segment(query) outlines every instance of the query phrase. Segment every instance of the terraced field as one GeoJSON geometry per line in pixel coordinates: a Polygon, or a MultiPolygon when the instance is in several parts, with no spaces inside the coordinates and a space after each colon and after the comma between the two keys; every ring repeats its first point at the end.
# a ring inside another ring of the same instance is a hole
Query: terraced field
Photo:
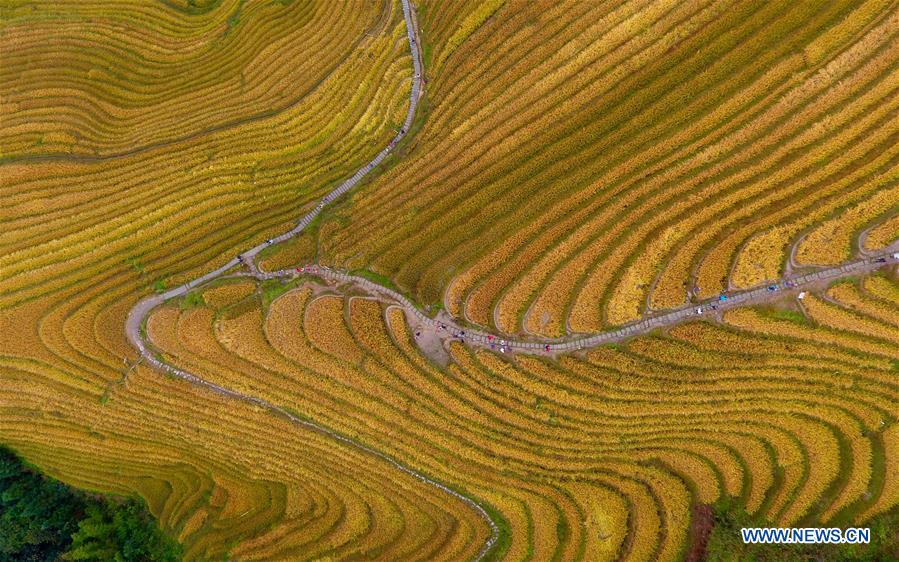
{"type": "Polygon", "coordinates": [[[503,332],[552,336],[591,332],[702,297],[779,278],[788,268],[792,244],[801,239],[796,264],[834,264],[850,258],[859,233],[870,230],[870,248],[882,248],[897,239],[897,77],[899,13],[894,2],[509,2],[472,30],[492,2],[479,11],[464,3],[427,5],[421,19],[433,46],[429,71],[429,114],[409,156],[335,213],[333,224],[322,225],[321,256],[324,262],[349,269],[367,268],[389,278],[422,303],[444,305],[451,314],[503,332]]]}
{"type": "Polygon", "coordinates": [[[899,501],[892,487],[899,394],[895,366],[899,359],[899,286],[895,278],[879,274],[833,285],[825,291],[779,302],[775,308],[740,308],[726,312],[721,323],[692,322],[662,332],[552,360],[451,345],[452,362],[442,368],[424,357],[402,310],[368,298],[341,296],[339,288],[308,284],[282,294],[263,307],[261,293],[221,306],[180,307],[176,301],[153,312],[147,326],[149,337],[164,360],[215,384],[264,400],[335,429],[483,500],[506,532],[499,544],[508,560],[530,555],[535,559],[676,559],[687,551],[692,504],[709,504],[728,496],[776,524],[850,524],[894,508],[899,501]]]}
{"type": "Polygon", "coordinates": [[[352,2],[67,2],[13,2],[0,8],[0,170],[3,188],[0,258],[0,440],[55,477],[85,489],[139,495],[192,559],[446,559],[675,560],[694,548],[695,507],[726,500],[773,524],[860,524],[897,508],[899,289],[893,256],[897,244],[896,81],[899,10],[895,2],[422,2],[414,15],[407,0],[352,2]],[[704,321],[635,322],[665,310],[688,311],[723,292],[760,295],[705,312],[704,321]],[[597,344],[581,336],[630,323],[609,345],[542,353],[543,337],[597,344]],[[471,326],[496,333],[476,348],[446,338],[471,326]],[[494,339],[533,342],[537,355],[495,353],[494,339]],[[752,288],[806,278],[804,298],[752,288]],[[459,326],[438,333],[421,315],[439,310],[459,326]],[[375,288],[329,282],[353,270],[375,288]],[[808,276],[819,265],[841,279],[833,285],[808,276]],[[332,266],[328,274],[301,275],[310,262],[332,266]],[[402,309],[383,287],[409,296],[402,309]]]}
{"type": "MultiPolygon", "coordinates": [[[[123,331],[126,314],[139,295],[179,283],[215,263],[224,263],[249,241],[274,233],[388,144],[407,113],[413,73],[400,2],[358,2],[344,10],[331,2],[178,4],[76,2],[14,3],[3,6],[0,77],[3,199],[0,239],[0,432],[3,442],[55,477],[87,489],[143,496],[165,529],[177,535],[190,559],[313,556],[406,558],[411,553],[452,559],[471,557],[483,546],[491,529],[462,502],[410,476],[381,478],[394,470],[384,462],[248,404],[235,404],[141,366],[123,331]]],[[[219,291],[220,303],[240,294],[219,291]]]]}
{"type": "MultiPolygon", "coordinates": [[[[259,115],[252,103],[243,109],[245,122],[230,125],[218,123],[171,144],[139,146],[140,138],[129,141],[139,152],[88,158],[75,146],[57,151],[35,141],[35,146],[18,144],[13,130],[4,130],[4,176],[11,188],[4,201],[10,220],[2,235],[5,303],[13,304],[91,279],[127,276],[148,283],[173,283],[233,252],[241,245],[279,229],[313,201],[387,143],[406,112],[411,68],[400,9],[387,3],[354,10],[360,22],[339,22],[341,13],[322,2],[319,11],[332,22],[312,22],[320,32],[336,26],[342,38],[355,24],[355,40],[341,49],[325,50],[334,58],[313,57],[321,66],[303,69],[308,91],[291,79],[298,100],[272,115],[259,115]],[[346,98],[347,85],[352,84],[353,97],[346,98]]],[[[32,90],[44,87],[38,75],[30,85],[20,83],[32,74],[15,72],[15,49],[2,69],[11,78],[4,81],[4,126],[13,126],[32,90]]],[[[236,26],[256,30],[267,41],[275,41],[264,23],[301,18],[307,11],[292,14],[287,6],[278,19],[245,13],[236,26]]],[[[17,31],[28,33],[38,15],[24,14],[6,19],[4,39],[14,45],[17,31]]],[[[278,62],[283,53],[277,42],[261,46],[280,68],[290,66],[278,62]]],[[[47,118],[64,124],[70,108],[61,102],[47,118]]],[[[168,80],[200,70],[186,70],[169,60],[168,80]]],[[[69,68],[64,58],[46,72],[56,72],[61,82],[69,68]]],[[[72,19],[88,18],[77,14],[86,4],[75,4],[72,19]]],[[[155,109],[157,102],[151,98],[137,101],[155,109]]],[[[201,46],[197,57],[219,43],[201,46]]],[[[122,91],[119,103],[126,105],[128,91],[122,91]]],[[[206,65],[218,68],[215,58],[207,58],[206,65]]],[[[223,26],[221,42],[230,37],[223,26]]],[[[85,95],[99,96],[87,86],[85,95]]],[[[127,59],[113,58],[127,67],[127,59]]],[[[129,24],[140,30],[140,21],[129,24]]],[[[298,42],[307,49],[319,48],[298,42]]]]}

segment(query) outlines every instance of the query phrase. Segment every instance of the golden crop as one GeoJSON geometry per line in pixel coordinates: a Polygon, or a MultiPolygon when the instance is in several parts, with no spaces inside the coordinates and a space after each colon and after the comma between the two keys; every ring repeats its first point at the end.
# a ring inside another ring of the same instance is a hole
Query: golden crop
{"type": "Polygon", "coordinates": [[[849,282],[836,284],[827,289],[826,296],[835,301],[839,302],[842,307],[851,309],[872,319],[891,325],[899,325],[899,307],[891,306],[887,303],[879,302],[870,296],[877,296],[877,285],[883,283],[887,289],[896,287],[888,282],[884,283],[884,278],[871,276],[865,279],[861,287],[849,282]]]}
{"type": "Polygon", "coordinates": [[[865,249],[870,251],[879,250],[887,246],[899,238],[899,215],[893,215],[893,216],[876,225],[868,231],[864,239],[864,245],[865,249]]]}
{"type": "Polygon", "coordinates": [[[256,291],[256,284],[252,282],[237,282],[235,283],[229,283],[206,290],[202,292],[203,299],[205,303],[214,308],[222,308],[235,303],[247,297],[256,291]]]}
{"type": "MultiPolygon", "coordinates": [[[[725,494],[741,498],[751,512],[765,507],[764,516],[779,524],[791,524],[808,515],[841,474],[846,478],[817,515],[824,521],[855,502],[886,502],[879,493],[866,499],[876,478],[872,456],[880,444],[868,434],[882,430],[883,412],[895,412],[898,395],[888,382],[895,347],[856,336],[871,331],[872,295],[836,286],[827,294],[841,304],[827,304],[828,318],[843,318],[839,330],[769,317],[762,311],[736,309],[725,316],[732,328],[696,323],[673,327],[668,337],[640,337],[617,349],[599,347],[584,358],[562,357],[558,363],[524,355],[512,361],[498,354],[451,344],[452,364],[439,369],[422,356],[403,312],[368,299],[312,298],[309,290],[291,291],[275,301],[262,325],[256,312],[231,319],[188,310],[167,324],[198,344],[185,345],[176,360],[201,365],[203,361],[188,352],[212,334],[229,353],[206,355],[221,367],[227,364],[233,386],[249,389],[303,411],[426,470],[481,494],[505,515],[512,531],[512,553],[523,548],[522,540],[539,542],[541,551],[588,549],[604,559],[619,556],[625,543],[629,553],[674,558],[687,537],[692,501],[712,502],[725,494]],[[358,349],[334,346],[325,354],[309,344],[304,335],[341,324],[343,317],[358,349]],[[618,507],[585,516],[582,496],[559,494],[559,490],[585,490],[588,480],[609,495],[609,506],[628,506],[628,518],[618,507]],[[554,530],[559,525],[569,526],[571,543],[558,543],[554,530]],[[595,541],[596,533],[615,538],[616,548],[595,541]],[[535,518],[552,506],[557,515],[535,518]],[[854,354],[861,350],[875,353],[862,359],[854,354]],[[228,364],[228,357],[240,357],[241,363],[228,364]]],[[[822,298],[809,294],[803,302],[820,321],[822,298]]]]}
{"type": "MultiPolygon", "coordinates": [[[[777,276],[796,237],[840,209],[884,197],[876,163],[868,164],[863,154],[882,145],[890,159],[894,146],[883,144],[891,129],[884,119],[893,107],[896,14],[873,17],[873,8],[842,11],[833,6],[810,19],[798,9],[782,15],[775,24],[701,69],[684,60],[669,65],[658,57],[703,27],[721,8],[700,3],[673,4],[658,1],[642,10],[626,4],[578,18],[595,22],[575,34],[569,30],[528,46],[520,66],[503,66],[499,55],[484,54],[503,78],[475,71],[482,68],[482,54],[494,40],[485,30],[446,56],[433,92],[438,101],[429,117],[435,129],[424,132],[418,157],[412,154],[347,209],[351,223],[362,228],[341,228],[322,241],[324,253],[370,263],[428,302],[443,295],[449,312],[503,331],[552,335],[595,330],[638,317],[646,308],[666,308],[684,303],[695,285],[705,298],[735,284],[740,287],[777,276]],[[801,25],[810,33],[806,50],[775,53],[764,47],[767,38],[801,25]],[[483,43],[476,56],[464,56],[466,46],[483,43]],[[646,86],[638,92],[627,87],[640,76],[646,86]],[[440,105],[439,96],[446,90],[452,104],[440,105]]],[[[504,38],[502,49],[514,50],[524,43],[507,8],[500,8],[482,27],[504,38]]],[[[737,26],[766,17],[779,9],[771,4],[756,12],[747,7],[726,16],[737,26]]],[[[454,31],[448,19],[434,24],[447,39],[454,31]]],[[[851,239],[866,225],[863,219],[845,228],[851,239]]],[[[444,18],[457,7],[437,10],[444,18]]],[[[562,14],[547,6],[547,18],[562,14]]]]}
{"type": "Polygon", "coordinates": [[[895,185],[899,179],[898,168],[891,177],[884,177],[878,182],[883,188],[870,198],[841,213],[837,216],[822,223],[801,240],[796,250],[796,261],[801,264],[836,264],[849,258],[853,237],[858,230],[872,219],[891,209],[899,198],[899,186],[895,185]]]}
{"type": "Polygon", "coordinates": [[[897,324],[894,319],[889,323],[871,318],[867,318],[855,312],[851,312],[843,308],[827,302],[810,294],[808,299],[803,301],[803,308],[809,316],[820,324],[837,330],[855,332],[867,336],[873,341],[886,341],[899,345],[899,334],[896,329],[897,324]]]}
{"type": "MultiPolygon", "coordinates": [[[[34,464],[67,482],[92,490],[142,496],[162,525],[185,545],[187,559],[473,558],[492,531],[481,515],[457,496],[427,485],[384,459],[261,407],[148,369],[121,334],[125,316],[138,297],[188,281],[290,225],[325,193],[386,145],[405,116],[411,83],[405,29],[398,1],[340,4],[224,1],[201,10],[183,3],[125,4],[120,11],[93,1],[5,8],[0,87],[6,220],[0,242],[0,435],[34,464]]],[[[319,229],[272,249],[258,264],[269,271],[313,260],[383,273],[419,303],[444,303],[449,314],[505,332],[555,336],[594,331],[685,303],[695,286],[702,297],[780,276],[795,246],[799,264],[842,262],[854,244],[881,249],[896,238],[895,179],[899,17],[893,5],[824,3],[811,12],[800,3],[634,2],[427,2],[418,5],[428,86],[422,119],[380,173],[326,212],[319,229]]],[[[505,559],[677,559],[688,544],[693,507],[726,498],[779,526],[846,516],[858,524],[899,504],[893,467],[897,458],[899,289],[890,273],[808,294],[797,314],[766,308],[730,310],[720,323],[693,322],[621,343],[563,357],[512,356],[449,342],[447,366],[423,352],[403,310],[369,297],[301,286],[264,304],[253,301],[255,280],[202,288],[202,303],[170,302],[150,314],[145,331],[157,354],[178,368],[331,429],[484,505],[501,521],[505,559]]]]}
{"type": "MultiPolygon", "coordinates": [[[[117,11],[95,2],[13,7],[4,11],[1,132],[4,149],[4,201],[11,221],[0,235],[0,348],[4,354],[1,429],[5,442],[56,477],[91,490],[143,496],[163,527],[179,537],[189,559],[256,558],[328,557],[338,550],[371,549],[397,559],[426,546],[450,558],[471,558],[487,533],[477,515],[451,497],[430,500],[433,489],[412,478],[381,480],[385,464],[250,405],[197,388],[140,366],[121,329],[131,305],[154,285],[175,286],[226,260],[252,241],[279,232],[335,181],[352,173],[391,138],[408,105],[410,66],[399,4],[358,4],[345,13],[334,4],[308,5],[227,1],[188,17],[171,4],[121,6],[117,11]],[[346,466],[328,467],[325,458],[346,466]]],[[[251,394],[290,382],[261,369],[257,380],[240,380],[232,374],[254,361],[284,368],[286,363],[243,347],[229,335],[250,328],[252,316],[237,316],[212,330],[213,311],[201,307],[181,312],[174,306],[157,310],[149,319],[147,331],[162,355],[205,378],[251,394]]],[[[208,303],[224,307],[256,287],[237,283],[205,291],[208,303]]],[[[262,350],[263,336],[242,341],[262,350]]]]}
{"type": "Polygon", "coordinates": [[[872,275],[865,278],[862,283],[862,287],[866,293],[875,298],[893,305],[899,307],[899,286],[892,282],[886,277],[878,275],[872,275]]]}

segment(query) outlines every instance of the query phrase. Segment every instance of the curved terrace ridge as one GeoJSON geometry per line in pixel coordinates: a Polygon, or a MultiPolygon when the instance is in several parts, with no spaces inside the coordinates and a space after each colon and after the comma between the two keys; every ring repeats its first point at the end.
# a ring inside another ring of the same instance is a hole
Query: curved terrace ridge
{"type": "Polygon", "coordinates": [[[147,316],[153,309],[168,300],[185,294],[191,290],[223,275],[230,270],[242,265],[252,264],[255,257],[260,251],[271,244],[286,240],[300,233],[320,214],[324,207],[355,187],[361,179],[382,162],[408,133],[414,119],[422,88],[422,62],[416,39],[418,32],[417,24],[408,0],[401,0],[413,65],[413,78],[408,111],[400,131],[373,159],[340,185],[323,197],[313,210],[306,214],[293,229],[247,251],[218,268],[193,280],[159,295],[154,295],[141,300],[128,313],[125,329],[128,340],[139,352],[142,360],[159,370],[220,395],[256,405],[285,418],[298,425],[329,437],[388,463],[394,468],[469,505],[486,521],[491,531],[490,536],[478,552],[476,559],[481,560],[493,547],[499,539],[499,527],[483,506],[474,500],[423,474],[402,464],[390,456],[316,423],[298,417],[276,405],[256,397],[243,394],[213,383],[161,361],[152,352],[142,333],[142,327],[147,316]]]}
{"type": "Polygon", "coordinates": [[[726,310],[770,301],[787,292],[798,292],[800,289],[854,275],[864,274],[883,267],[899,263],[899,244],[893,244],[885,251],[870,254],[854,261],[800,275],[787,275],[774,282],[744,290],[729,292],[725,295],[657,313],[644,315],[641,319],[599,333],[556,338],[513,338],[462,325],[449,315],[441,313],[433,317],[429,316],[404,295],[367,278],[315,264],[271,272],[260,271],[253,265],[248,266],[252,272],[227,275],[222,278],[252,277],[260,281],[294,279],[302,275],[309,275],[328,281],[350,284],[368,294],[394,303],[413,315],[421,325],[432,328],[439,334],[477,346],[518,353],[567,353],[623,340],[692,319],[712,317],[726,310]]]}
{"type": "Polygon", "coordinates": [[[884,251],[864,255],[853,261],[803,274],[788,274],[773,282],[660,312],[644,315],[641,319],[603,332],[550,339],[536,337],[517,339],[466,326],[443,312],[431,318],[403,294],[363,277],[313,264],[292,269],[269,272],[260,271],[255,264],[255,258],[266,247],[289,239],[303,232],[326,206],[355,187],[359,181],[383,161],[408,133],[413,121],[422,89],[422,63],[416,39],[417,25],[408,0],[401,0],[413,62],[413,77],[409,108],[400,132],[369,162],[327,195],[289,231],[248,250],[214,270],[166,292],[143,299],[132,308],[126,321],[126,335],[143,360],[153,367],[220,395],[257,405],[298,425],[332,438],[386,462],[396,469],[462,501],[480,514],[491,528],[491,535],[478,553],[477,559],[481,559],[494,547],[499,537],[499,527],[480,503],[401,463],[390,456],[316,423],[298,417],[270,402],[217,385],[166,363],[154,355],[142,332],[144,321],[153,309],[171,299],[183,296],[215,279],[248,276],[259,280],[292,279],[306,274],[331,282],[350,284],[371,295],[396,303],[421,324],[432,328],[444,337],[457,339],[468,344],[511,352],[532,354],[565,353],[622,340],[691,319],[715,316],[724,310],[770,301],[787,292],[848,276],[861,274],[899,262],[899,245],[893,244],[884,251]],[[235,269],[243,267],[250,271],[234,273],[235,269]]]}

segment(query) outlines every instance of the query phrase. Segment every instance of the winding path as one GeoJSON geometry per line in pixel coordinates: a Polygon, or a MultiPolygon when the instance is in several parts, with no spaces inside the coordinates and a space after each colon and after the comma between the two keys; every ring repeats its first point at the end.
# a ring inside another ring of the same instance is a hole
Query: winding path
{"type": "Polygon", "coordinates": [[[140,352],[141,360],[159,370],[211,391],[216,394],[258,406],[284,418],[299,426],[326,436],[381,460],[398,470],[463,502],[473,509],[485,520],[491,531],[490,536],[478,552],[476,559],[480,560],[493,548],[499,537],[499,527],[482,506],[472,499],[421,473],[402,464],[390,456],[330,429],[299,417],[272,403],[253,396],[246,395],[205,380],[195,375],[170,365],[158,359],[145,339],[142,330],[145,319],[152,310],[170,299],[185,295],[191,290],[223,275],[227,272],[242,265],[248,266],[252,274],[262,276],[255,266],[255,256],[267,246],[286,240],[300,233],[320,214],[324,207],[355,187],[360,180],[383,161],[407,134],[413,122],[422,89],[421,75],[422,67],[420,52],[416,43],[417,23],[408,0],[401,0],[413,65],[413,75],[409,106],[405,120],[399,133],[369,162],[343,183],[323,197],[314,209],[303,217],[293,229],[247,251],[218,268],[204,275],[159,295],[154,295],[140,301],[131,309],[126,320],[125,330],[128,340],[140,352]]]}
{"type": "Polygon", "coordinates": [[[396,303],[413,316],[421,326],[429,327],[450,338],[454,338],[479,347],[488,347],[505,352],[537,354],[554,353],[568,353],[645,334],[656,329],[668,327],[687,320],[712,317],[728,309],[771,301],[788,292],[797,292],[801,289],[849,276],[861,274],[899,263],[899,248],[894,244],[891,248],[850,262],[800,275],[787,275],[777,281],[742,291],[730,291],[725,298],[708,299],[661,312],[647,315],[638,320],[601,333],[551,339],[545,338],[515,339],[464,326],[445,314],[429,317],[405,296],[368,279],[314,264],[293,269],[262,273],[252,265],[250,274],[239,274],[225,277],[253,277],[259,280],[281,279],[286,280],[308,275],[339,283],[350,284],[368,294],[396,303]]]}
{"type": "Polygon", "coordinates": [[[246,251],[217,269],[180,286],[140,301],[130,310],[125,327],[127,338],[139,352],[142,360],[155,368],[222,396],[259,406],[300,426],[326,436],[386,462],[394,468],[467,504],[485,520],[491,530],[490,537],[476,555],[480,560],[493,548],[499,537],[499,527],[483,507],[474,500],[421,473],[402,464],[390,456],[323,426],[298,417],[270,402],[217,385],[166,363],[157,358],[142,332],[144,321],[153,309],[171,299],[179,297],[215,279],[233,277],[253,277],[260,280],[273,279],[291,279],[303,275],[311,275],[329,281],[352,285],[371,295],[397,303],[421,325],[430,327],[445,337],[457,339],[469,344],[517,353],[567,353],[632,337],[694,318],[716,315],[723,310],[772,300],[784,292],[826,281],[870,271],[899,261],[895,246],[892,250],[868,255],[855,261],[801,275],[788,275],[772,284],[743,291],[732,292],[723,300],[711,300],[645,316],[639,320],[615,329],[595,334],[553,339],[513,339],[464,326],[443,313],[434,318],[429,317],[403,295],[368,279],[313,264],[295,269],[263,273],[255,265],[255,257],[269,245],[288,240],[301,232],[318,216],[325,206],[355,187],[360,180],[383,161],[406,135],[412,124],[421,92],[422,67],[419,48],[416,44],[417,24],[408,0],[401,0],[412,57],[414,74],[408,112],[400,132],[368,163],[327,195],[289,231],[246,251]],[[227,273],[244,266],[249,272],[227,273]]]}

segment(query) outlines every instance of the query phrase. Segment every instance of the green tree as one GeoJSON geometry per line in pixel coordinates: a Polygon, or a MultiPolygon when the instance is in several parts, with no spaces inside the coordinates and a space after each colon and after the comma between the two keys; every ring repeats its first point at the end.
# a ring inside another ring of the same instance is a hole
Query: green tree
{"type": "Polygon", "coordinates": [[[79,523],[78,530],[72,537],[72,548],[63,556],[63,560],[78,561],[112,560],[118,562],[144,561],[165,562],[179,560],[180,549],[176,543],[161,533],[142,505],[132,500],[121,504],[107,503],[88,506],[86,518],[79,523]]]}
{"type": "Polygon", "coordinates": [[[12,559],[26,561],[56,560],[71,542],[71,535],[77,528],[77,522],[83,515],[84,503],[63,485],[57,482],[46,481],[39,475],[25,468],[15,456],[7,450],[0,448],[0,559],[12,559]]]}
{"type": "Polygon", "coordinates": [[[180,545],[161,531],[143,504],[135,499],[124,501],[87,495],[41,475],[23,464],[11,451],[0,447],[0,561],[42,562],[59,560],[141,562],[165,562],[178,560],[181,552],[180,545]]]}

